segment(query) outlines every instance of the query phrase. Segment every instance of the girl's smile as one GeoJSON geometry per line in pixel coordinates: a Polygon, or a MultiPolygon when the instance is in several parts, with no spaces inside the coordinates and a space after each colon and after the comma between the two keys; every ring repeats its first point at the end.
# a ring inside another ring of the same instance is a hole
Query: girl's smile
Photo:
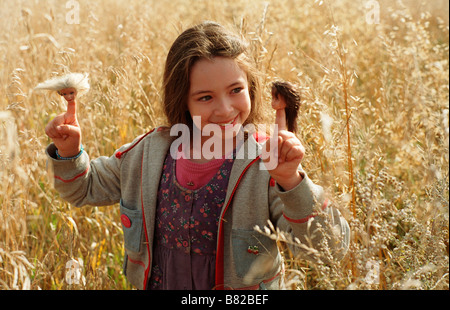
{"type": "Polygon", "coordinates": [[[238,116],[235,117],[235,118],[230,121],[219,123],[216,124],[222,127],[220,128],[227,129],[234,126],[235,124],[236,126],[236,122],[238,118],[238,116]]]}

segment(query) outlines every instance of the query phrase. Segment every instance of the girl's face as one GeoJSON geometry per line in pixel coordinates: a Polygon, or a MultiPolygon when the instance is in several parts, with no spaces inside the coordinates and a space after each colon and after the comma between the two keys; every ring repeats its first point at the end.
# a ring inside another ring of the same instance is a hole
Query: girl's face
{"type": "Polygon", "coordinates": [[[193,119],[198,115],[201,119],[201,124],[194,124],[197,128],[202,130],[208,124],[216,124],[221,128],[223,138],[225,135],[225,131],[229,130],[236,125],[242,125],[249,116],[251,108],[251,104],[248,86],[247,75],[238,65],[233,59],[225,57],[216,57],[211,60],[207,59],[200,59],[191,67],[190,82],[190,87],[188,97],[188,109],[193,119]]]}

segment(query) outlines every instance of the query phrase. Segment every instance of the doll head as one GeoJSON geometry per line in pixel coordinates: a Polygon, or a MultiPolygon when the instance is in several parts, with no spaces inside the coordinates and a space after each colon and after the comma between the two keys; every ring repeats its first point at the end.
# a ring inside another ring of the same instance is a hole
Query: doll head
{"type": "Polygon", "coordinates": [[[81,96],[88,92],[90,88],[88,74],[74,73],[70,73],[63,76],[55,77],[37,85],[36,90],[45,90],[54,91],[65,98],[67,102],[73,101],[77,95],[81,96]]]}
{"type": "Polygon", "coordinates": [[[298,129],[297,123],[297,119],[301,102],[301,98],[298,90],[296,86],[290,83],[282,81],[276,81],[272,83],[272,107],[277,110],[278,109],[285,109],[286,115],[287,129],[292,132],[296,133],[298,129]],[[284,100],[279,99],[280,95],[284,100]]]}
{"type": "Polygon", "coordinates": [[[70,88],[65,88],[58,91],[58,94],[63,97],[69,103],[73,102],[75,100],[77,93],[77,89],[72,87],[68,87],[70,88]]]}
{"type": "Polygon", "coordinates": [[[212,22],[204,22],[184,31],[174,42],[168,53],[165,66],[163,86],[164,94],[164,110],[170,126],[181,123],[188,125],[191,129],[192,123],[192,118],[188,110],[187,103],[187,99],[190,86],[190,81],[191,69],[196,62],[201,59],[208,59],[212,60],[215,57],[227,57],[233,59],[246,74],[249,88],[249,92],[251,103],[251,111],[244,125],[248,123],[255,123],[258,118],[261,99],[260,88],[260,80],[258,74],[247,53],[247,43],[237,35],[229,31],[219,24],[212,22]]]}

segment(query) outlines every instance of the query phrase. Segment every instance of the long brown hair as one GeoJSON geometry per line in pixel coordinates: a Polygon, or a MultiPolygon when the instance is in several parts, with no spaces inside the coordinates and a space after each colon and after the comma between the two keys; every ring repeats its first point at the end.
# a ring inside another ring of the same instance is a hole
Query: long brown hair
{"type": "Polygon", "coordinates": [[[261,84],[259,75],[249,56],[247,54],[247,43],[240,37],[219,24],[214,22],[206,21],[188,29],[181,33],[172,45],[168,53],[165,66],[163,85],[163,97],[164,111],[170,126],[181,123],[187,125],[192,129],[192,119],[187,107],[187,99],[190,86],[190,75],[191,69],[195,62],[202,58],[211,59],[218,56],[229,57],[235,60],[240,67],[247,75],[251,105],[251,112],[244,125],[250,123],[256,124],[259,119],[258,117],[261,104],[261,84]]]}

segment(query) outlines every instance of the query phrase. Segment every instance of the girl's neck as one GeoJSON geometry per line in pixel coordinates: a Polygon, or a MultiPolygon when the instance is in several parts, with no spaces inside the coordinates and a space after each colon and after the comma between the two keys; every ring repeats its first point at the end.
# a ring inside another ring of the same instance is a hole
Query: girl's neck
{"type": "Polygon", "coordinates": [[[230,158],[231,153],[236,149],[236,138],[228,140],[224,140],[214,143],[211,141],[207,142],[209,139],[209,137],[202,137],[201,145],[194,145],[196,144],[191,142],[190,146],[189,155],[188,157],[191,162],[198,163],[206,163],[212,160],[230,158]],[[217,147],[217,145],[221,145],[221,147],[217,147]]]}

